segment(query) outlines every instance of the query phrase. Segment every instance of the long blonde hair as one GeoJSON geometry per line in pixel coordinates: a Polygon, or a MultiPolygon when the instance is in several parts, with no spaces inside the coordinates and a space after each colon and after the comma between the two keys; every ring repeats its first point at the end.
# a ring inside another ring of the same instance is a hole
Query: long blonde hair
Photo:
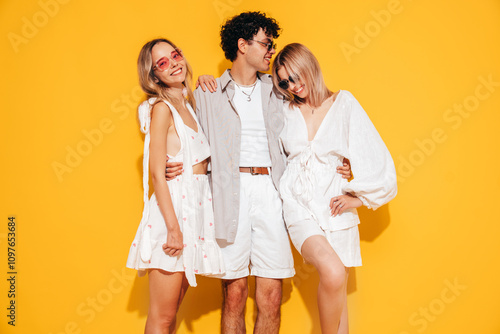
{"type": "Polygon", "coordinates": [[[272,67],[273,79],[273,83],[276,88],[281,93],[289,100],[292,106],[298,106],[305,103],[304,99],[294,95],[287,90],[282,89],[278,84],[280,80],[277,72],[284,67],[291,77],[308,85],[309,98],[309,104],[316,107],[322,104],[322,102],[333,94],[326,86],[318,60],[307,47],[299,43],[292,43],[287,45],[277,54],[272,67]]]}
{"type": "MultiPolygon", "coordinates": [[[[146,94],[148,99],[152,97],[158,98],[157,102],[163,99],[172,103],[174,102],[172,96],[168,93],[167,86],[156,77],[152,68],[153,64],[151,52],[153,48],[156,44],[164,42],[170,45],[177,50],[177,46],[169,40],[163,38],[159,38],[147,42],[142,48],[139,55],[137,63],[139,79],[139,82],[142,89],[146,94]]],[[[187,99],[195,111],[196,109],[194,96],[191,89],[192,77],[192,69],[184,55],[183,55],[186,65],[187,70],[185,79],[183,83],[187,91],[187,99]]]]}

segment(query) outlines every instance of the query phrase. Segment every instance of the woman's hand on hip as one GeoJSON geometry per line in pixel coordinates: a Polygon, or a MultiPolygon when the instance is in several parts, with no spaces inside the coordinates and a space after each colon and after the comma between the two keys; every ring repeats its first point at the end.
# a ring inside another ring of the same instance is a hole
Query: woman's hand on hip
{"type": "Polygon", "coordinates": [[[362,206],[362,201],[358,198],[350,194],[345,194],[347,195],[343,195],[337,196],[332,198],[330,202],[331,214],[334,217],[343,213],[346,209],[355,208],[362,206]]]}

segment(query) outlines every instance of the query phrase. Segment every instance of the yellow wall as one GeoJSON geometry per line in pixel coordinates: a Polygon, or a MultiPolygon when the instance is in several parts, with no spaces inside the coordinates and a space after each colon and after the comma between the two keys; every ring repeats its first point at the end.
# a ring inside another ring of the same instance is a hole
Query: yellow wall
{"type": "MultiPolygon", "coordinates": [[[[129,247],[142,213],[141,163],[143,142],[136,119],[136,107],[143,96],[138,89],[135,61],[141,46],[152,37],[165,36],[179,43],[195,69],[195,75],[210,73],[220,75],[227,64],[218,45],[218,30],[223,18],[247,10],[262,10],[274,16],[285,30],[277,41],[279,48],[290,42],[304,42],[319,57],[329,88],[350,90],[365,108],[392,153],[399,175],[399,194],[393,202],[375,212],[360,210],[363,266],[351,272],[348,299],[352,334],[387,334],[500,333],[500,297],[498,259],[500,251],[498,201],[500,160],[498,149],[500,141],[500,2],[496,0],[459,1],[383,0],[358,2],[340,1],[285,1],[239,0],[191,1],[1,0],[0,5],[1,120],[0,127],[2,153],[1,184],[0,267],[3,273],[0,283],[0,333],[142,333],[148,306],[147,278],[137,278],[134,271],[124,268],[129,247]],[[16,327],[8,326],[8,282],[7,231],[9,216],[16,216],[16,327]]],[[[320,333],[314,297],[318,276],[296,256],[297,277],[285,282],[282,333],[320,333]]],[[[190,290],[179,314],[179,333],[218,333],[220,292],[218,280],[200,279],[198,288],[190,290]]],[[[253,299],[248,299],[247,322],[250,329],[255,315],[253,299]]]]}

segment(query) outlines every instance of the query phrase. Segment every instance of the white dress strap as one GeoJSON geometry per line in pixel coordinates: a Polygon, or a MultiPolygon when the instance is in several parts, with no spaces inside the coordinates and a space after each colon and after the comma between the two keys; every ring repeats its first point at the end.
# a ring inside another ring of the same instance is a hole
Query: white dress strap
{"type": "Polygon", "coordinates": [[[135,260],[136,266],[139,260],[147,263],[151,258],[151,238],[149,229],[147,229],[147,224],[149,217],[149,157],[150,135],[151,114],[152,106],[156,100],[155,98],[148,99],[150,100],[145,101],[139,106],[138,111],[141,132],[145,133],[145,138],[143,158],[143,195],[144,207],[139,230],[141,234],[138,239],[138,248],[140,251],[140,260],[138,256],[135,260]]]}
{"type": "MultiPolygon", "coordinates": [[[[183,167],[184,171],[182,175],[182,199],[181,211],[178,218],[179,224],[182,224],[182,228],[184,248],[182,253],[186,277],[190,286],[196,286],[196,279],[194,270],[195,264],[195,250],[196,244],[195,231],[194,226],[196,217],[195,214],[195,197],[193,191],[194,188],[192,184],[193,180],[193,173],[191,152],[188,137],[185,126],[186,126],[178,112],[170,102],[163,100],[170,108],[173,117],[176,130],[181,142],[181,148],[183,151],[183,167]]],[[[186,106],[196,121],[196,116],[191,106],[187,103],[186,106]]]]}

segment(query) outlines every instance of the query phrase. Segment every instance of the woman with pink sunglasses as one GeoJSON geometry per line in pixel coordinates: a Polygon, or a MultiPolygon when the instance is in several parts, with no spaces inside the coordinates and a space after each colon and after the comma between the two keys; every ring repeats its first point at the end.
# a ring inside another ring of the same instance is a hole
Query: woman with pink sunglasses
{"type": "Polygon", "coordinates": [[[188,286],[196,286],[195,274],[217,276],[224,273],[224,266],[220,250],[215,240],[215,236],[211,193],[207,175],[207,168],[210,155],[210,149],[206,138],[201,129],[194,111],[195,102],[191,88],[192,70],[180,49],[168,39],[155,39],[142,46],[138,60],[138,73],[141,87],[149,98],[139,106],[139,117],[142,131],[145,135],[143,170],[144,204],[143,216],[130,250],[126,267],[138,270],[140,277],[147,272],[149,277],[150,305],[146,324],[145,333],[175,332],[176,314],[188,286]],[[169,161],[183,162],[184,172],[170,181],[165,181],[165,163],[168,157],[169,161]],[[148,174],[151,174],[154,194],[149,198],[148,174]]]}

